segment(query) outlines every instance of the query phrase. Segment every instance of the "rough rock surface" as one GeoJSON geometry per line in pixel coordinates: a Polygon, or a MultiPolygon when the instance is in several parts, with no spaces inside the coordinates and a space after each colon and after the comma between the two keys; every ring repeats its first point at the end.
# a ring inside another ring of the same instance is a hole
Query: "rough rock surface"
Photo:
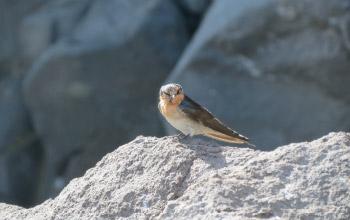
{"type": "MultiPolygon", "coordinates": [[[[24,80],[24,88],[25,100],[31,113],[34,126],[45,147],[45,164],[43,189],[41,195],[46,198],[62,188],[71,178],[81,175],[87,168],[92,166],[107,152],[111,151],[115,144],[124,143],[144,131],[146,135],[163,133],[157,113],[156,102],[159,87],[170,71],[187,42],[188,38],[183,18],[172,1],[155,0],[147,1],[111,0],[105,1],[93,0],[91,1],[52,1],[49,5],[30,17],[29,21],[23,26],[24,30],[33,29],[30,33],[53,37],[59,39],[56,43],[42,54],[24,80]]],[[[45,44],[46,40],[34,40],[30,39],[25,42],[37,42],[45,44]]],[[[37,51],[28,49],[29,54],[37,51]]],[[[46,48],[44,44],[36,48],[46,48]]]]}
{"type": "Polygon", "coordinates": [[[158,218],[163,219],[230,219],[264,218],[277,219],[350,219],[350,133],[339,132],[330,134],[312,142],[295,143],[280,147],[273,151],[266,152],[244,148],[226,147],[195,140],[180,140],[176,137],[155,138],[151,137],[140,137],[107,155],[83,176],[72,180],[56,198],[30,209],[24,209],[13,205],[0,204],[0,219],[119,219],[123,218],[138,219],[158,218]]]}
{"type": "Polygon", "coordinates": [[[262,149],[270,150],[283,144],[305,140],[310,140],[336,130],[349,130],[350,124],[349,111],[350,85],[349,32],[350,23],[349,10],[350,2],[345,0],[327,1],[298,0],[292,1],[264,0],[260,1],[250,0],[222,0],[214,1],[191,42],[167,81],[182,83],[187,94],[204,105],[229,125],[258,143],[262,149]]]}

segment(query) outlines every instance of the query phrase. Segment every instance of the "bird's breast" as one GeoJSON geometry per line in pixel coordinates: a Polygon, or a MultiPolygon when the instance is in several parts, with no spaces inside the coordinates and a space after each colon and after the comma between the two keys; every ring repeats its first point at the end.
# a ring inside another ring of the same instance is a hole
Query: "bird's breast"
{"type": "Polygon", "coordinates": [[[159,107],[160,111],[167,121],[175,128],[185,134],[194,135],[202,133],[202,126],[196,122],[192,120],[183,112],[179,109],[177,105],[165,104],[162,100],[159,104],[159,107]]]}

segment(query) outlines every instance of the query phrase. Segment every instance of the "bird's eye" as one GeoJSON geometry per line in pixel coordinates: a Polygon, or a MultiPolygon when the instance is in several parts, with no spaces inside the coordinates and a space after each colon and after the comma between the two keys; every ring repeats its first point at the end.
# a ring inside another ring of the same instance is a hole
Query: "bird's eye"
{"type": "Polygon", "coordinates": [[[163,92],[165,95],[170,96],[170,94],[166,92],[163,92]]]}

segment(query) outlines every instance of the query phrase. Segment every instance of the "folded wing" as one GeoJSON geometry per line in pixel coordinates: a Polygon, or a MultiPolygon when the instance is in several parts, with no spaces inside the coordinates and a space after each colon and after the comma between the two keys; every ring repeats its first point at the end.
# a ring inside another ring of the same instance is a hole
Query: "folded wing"
{"type": "Polygon", "coordinates": [[[212,131],[207,132],[205,135],[215,139],[232,143],[246,143],[248,140],[248,138],[241,135],[235,131],[225,125],[211,114],[209,111],[188,97],[186,95],[184,99],[179,106],[182,111],[191,119],[198,122],[211,129],[212,131]]]}

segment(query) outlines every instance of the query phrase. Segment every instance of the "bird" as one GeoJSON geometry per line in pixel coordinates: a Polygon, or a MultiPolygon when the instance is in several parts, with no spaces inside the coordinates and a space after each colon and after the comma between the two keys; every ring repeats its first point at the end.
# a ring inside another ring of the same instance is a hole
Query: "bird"
{"type": "Polygon", "coordinates": [[[247,144],[255,148],[253,144],[249,143],[249,139],[230,128],[223,123],[204,107],[193,100],[185,94],[181,85],[174,83],[170,83],[165,85],[161,86],[159,93],[159,100],[158,107],[160,112],[166,120],[169,123],[187,137],[187,136],[202,135],[217,140],[230,143],[239,144],[247,144]]]}

